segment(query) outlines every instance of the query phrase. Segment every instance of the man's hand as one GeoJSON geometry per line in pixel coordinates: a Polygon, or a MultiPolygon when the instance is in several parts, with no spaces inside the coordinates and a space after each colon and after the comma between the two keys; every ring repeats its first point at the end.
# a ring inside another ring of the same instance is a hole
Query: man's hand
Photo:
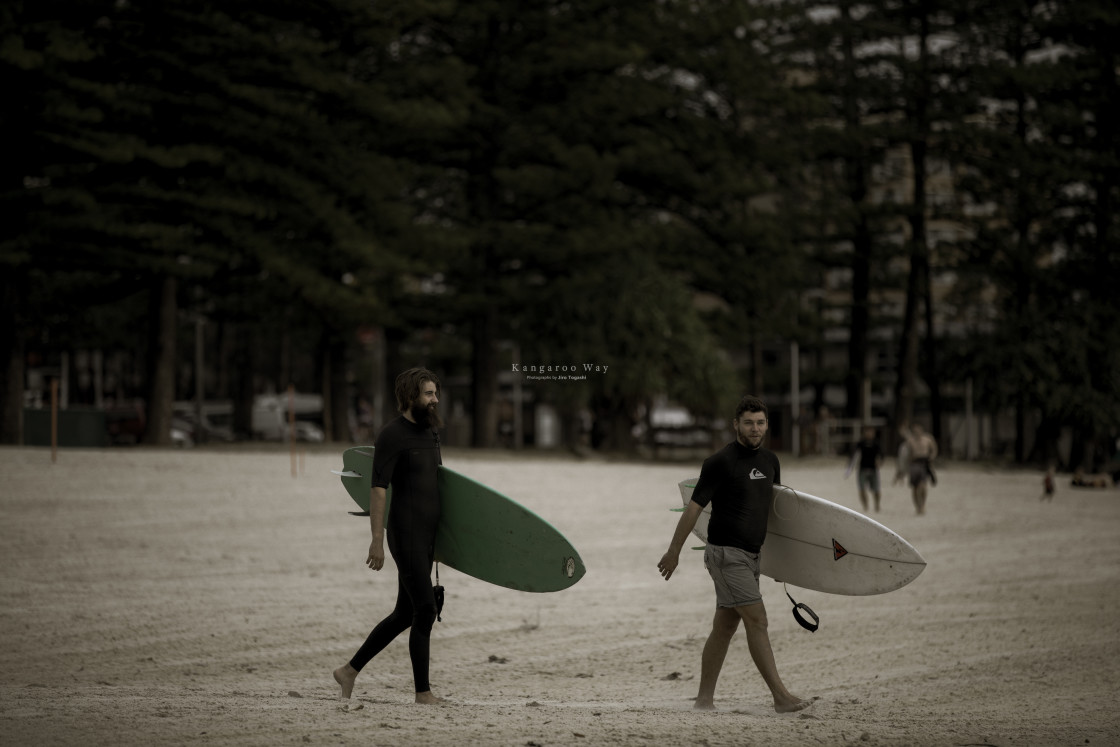
{"type": "Polygon", "coordinates": [[[700,505],[691,500],[682,513],[676,528],[669,548],[658,564],[658,569],[665,580],[669,580],[679,563],[679,555],[689,534],[695,526],[698,518],[703,509],[700,505]]]}
{"type": "Polygon", "coordinates": [[[382,541],[373,540],[371,543],[365,564],[372,570],[379,571],[383,568],[385,560],[385,555],[382,541]]]}
{"type": "Polygon", "coordinates": [[[384,522],[387,499],[387,492],[384,487],[371,487],[370,513],[371,543],[365,564],[372,570],[379,571],[383,568],[385,560],[384,542],[385,530],[384,522]]]}
{"type": "Polygon", "coordinates": [[[670,549],[662,557],[658,564],[658,568],[665,581],[669,579],[677,567],[679,562],[679,553],[675,553],[670,549]]]}

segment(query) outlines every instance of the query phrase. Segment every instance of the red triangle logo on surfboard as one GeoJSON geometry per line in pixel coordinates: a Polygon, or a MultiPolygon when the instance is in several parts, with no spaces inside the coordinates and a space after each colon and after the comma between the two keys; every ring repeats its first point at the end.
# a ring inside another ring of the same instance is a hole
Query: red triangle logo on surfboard
{"type": "Polygon", "coordinates": [[[834,552],[834,560],[838,560],[848,554],[848,552],[834,537],[832,541],[834,552]]]}

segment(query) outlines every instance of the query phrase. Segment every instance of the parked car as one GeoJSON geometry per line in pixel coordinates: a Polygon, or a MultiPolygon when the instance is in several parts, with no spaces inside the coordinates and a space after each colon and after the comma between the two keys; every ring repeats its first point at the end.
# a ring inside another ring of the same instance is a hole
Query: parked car
{"type": "Polygon", "coordinates": [[[322,443],[325,439],[325,433],[320,427],[313,423],[303,420],[296,420],[294,424],[296,433],[296,440],[314,443],[322,443]]]}
{"type": "Polygon", "coordinates": [[[197,410],[194,403],[183,401],[174,403],[173,425],[187,432],[194,443],[215,442],[231,442],[235,440],[232,425],[232,406],[224,403],[204,403],[201,412],[201,424],[199,423],[197,410]]]}

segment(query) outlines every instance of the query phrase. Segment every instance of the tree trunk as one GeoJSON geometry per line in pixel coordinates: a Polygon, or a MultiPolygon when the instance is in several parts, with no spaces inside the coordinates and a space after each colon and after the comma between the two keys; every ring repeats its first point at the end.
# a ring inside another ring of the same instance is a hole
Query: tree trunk
{"type": "Polygon", "coordinates": [[[1045,468],[1050,467],[1061,467],[1061,458],[1058,447],[1058,443],[1061,430],[1061,423],[1056,417],[1043,417],[1036,430],[1034,443],[1028,460],[1045,468]]]}
{"type": "Polygon", "coordinates": [[[496,312],[493,307],[484,308],[473,322],[472,335],[473,340],[472,361],[472,393],[473,407],[472,430],[472,445],[477,448],[493,448],[497,442],[497,354],[495,344],[496,312]]]}
{"type": "Polygon", "coordinates": [[[762,346],[759,341],[758,335],[754,334],[749,342],[749,346],[751,362],[751,389],[750,394],[760,398],[764,396],[763,357],[762,350],[762,346]]]}
{"type": "Polygon", "coordinates": [[[621,454],[633,454],[638,449],[633,435],[633,430],[636,423],[634,416],[635,407],[626,400],[599,395],[594,398],[593,448],[602,452],[621,454]]]}
{"type": "Polygon", "coordinates": [[[14,272],[0,284],[0,444],[17,445],[22,443],[25,344],[17,297],[19,284],[12,276],[14,272]]]}
{"type": "MultiPolygon", "coordinates": [[[[918,362],[918,306],[920,302],[922,269],[925,262],[924,213],[915,206],[911,216],[910,263],[906,292],[905,308],[900,342],[897,380],[895,386],[895,421],[899,426],[909,424],[913,421],[918,362]]],[[[919,182],[915,174],[916,199],[919,182]]]]}
{"type": "MultiPolygon", "coordinates": [[[[865,208],[868,194],[868,177],[867,156],[862,147],[858,153],[847,158],[845,163],[848,197],[857,216],[852,238],[853,245],[852,268],[852,303],[849,323],[848,370],[845,383],[846,393],[845,415],[851,418],[862,417],[867,405],[864,401],[864,380],[866,376],[870,316],[869,307],[873,238],[865,208]]],[[[851,14],[851,3],[841,2],[840,11],[844,18],[843,48],[845,75],[844,112],[845,130],[857,140],[862,126],[862,118],[856,93],[859,84],[854,40],[851,31],[855,24],[851,14]]]]}
{"type": "MultiPolygon", "coordinates": [[[[919,303],[925,302],[927,327],[932,325],[927,290],[929,283],[929,257],[926,226],[926,165],[929,129],[928,113],[929,99],[928,46],[929,26],[928,15],[920,17],[921,29],[919,36],[919,76],[908,122],[912,130],[909,144],[912,173],[912,198],[908,219],[911,230],[909,249],[910,260],[896,391],[895,415],[897,424],[908,424],[913,421],[918,369],[919,333],[919,303]]],[[[938,418],[934,419],[931,432],[940,431],[938,418]]]]}
{"type": "Polygon", "coordinates": [[[347,374],[347,345],[337,332],[331,332],[327,346],[326,374],[324,384],[324,399],[323,404],[324,414],[329,413],[331,426],[325,437],[336,443],[349,443],[352,439],[350,428],[350,407],[347,374]]]}
{"type": "MultiPolygon", "coordinates": [[[[374,423],[373,431],[375,435],[389,422],[399,415],[395,391],[395,385],[396,379],[406,368],[401,349],[406,336],[399,328],[385,328],[385,356],[384,377],[381,383],[385,404],[382,420],[374,423]]],[[[444,379],[443,372],[436,371],[436,375],[444,379]]]]}
{"type": "Polygon", "coordinates": [[[239,437],[251,438],[255,435],[253,431],[252,413],[255,396],[254,378],[256,357],[255,352],[256,342],[252,323],[247,322],[237,322],[227,326],[228,333],[234,338],[231,354],[232,361],[231,382],[233,405],[233,426],[235,434],[239,437]]]}
{"type": "Polygon", "coordinates": [[[171,420],[175,393],[175,377],[177,330],[177,279],[167,274],[154,282],[150,301],[148,367],[149,372],[145,430],[143,442],[150,445],[169,445],[171,420]]]}
{"type": "MultiPolygon", "coordinates": [[[[846,389],[846,417],[861,418],[865,410],[863,382],[867,375],[867,362],[870,315],[869,311],[872,239],[866,218],[860,209],[860,216],[853,243],[852,274],[852,298],[848,350],[848,370],[845,383],[846,389]]],[[[849,168],[863,170],[862,163],[849,168]]]]}
{"type": "Polygon", "coordinates": [[[931,434],[935,441],[942,444],[942,410],[937,361],[937,340],[935,335],[931,275],[930,265],[927,252],[926,260],[923,264],[922,292],[925,314],[924,363],[924,379],[929,390],[929,404],[931,416],[931,434]]]}

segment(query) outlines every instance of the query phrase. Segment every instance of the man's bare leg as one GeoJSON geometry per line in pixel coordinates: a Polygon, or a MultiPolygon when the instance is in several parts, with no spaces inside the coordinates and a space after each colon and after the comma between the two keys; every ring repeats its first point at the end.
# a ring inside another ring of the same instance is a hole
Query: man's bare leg
{"type": "Polygon", "coordinates": [[[918,515],[924,515],[927,495],[927,489],[925,483],[923,483],[915,487],[914,493],[916,506],[918,515]]]}
{"type": "Polygon", "coordinates": [[[701,678],[698,695],[695,700],[694,708],[700,710],[714,710],[714,691],[731,641],[740,624],[740,617],[734,609],[724,608],[717,608],[713,621],[712,630],[705,644],[702,655],[701,678]]]}
{"type": "Polygon", "coordinates": [[[737,607],[736,611],[745,623],[749,649],[755,664],[767,685],[770,689],[774,699],[774,709],[780,713],[786,713],[801,710],[811,705],[812,701],[804,700],[789,692],[780,679],[768,635],[768,622],[763,602],[755,604],[737,607]]]}
{"type": "Polygon", "coordinates": [[[341,699],[350,699],[358,672],[349,663],[334,670],[333,674],[334,678],[341,688],[341,699]]]}
{"type": "Polygon", "coordinates": [[[418,704],[432,705],[445,703],[445,700],[436,696],[430,691],[418,692],[416,693],[415,702],[418,704]]]}

